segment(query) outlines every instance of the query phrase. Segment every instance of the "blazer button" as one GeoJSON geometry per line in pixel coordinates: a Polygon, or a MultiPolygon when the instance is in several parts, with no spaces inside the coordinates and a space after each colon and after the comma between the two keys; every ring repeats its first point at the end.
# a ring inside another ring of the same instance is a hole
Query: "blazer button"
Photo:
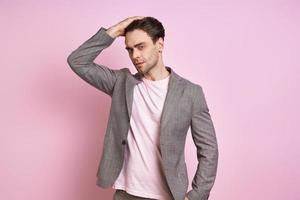
{"type": "Polygon", "coordinates": [[[122,145],[125,145],[126,144],[126,140],[123,140],[122,143],[122,145]]]}

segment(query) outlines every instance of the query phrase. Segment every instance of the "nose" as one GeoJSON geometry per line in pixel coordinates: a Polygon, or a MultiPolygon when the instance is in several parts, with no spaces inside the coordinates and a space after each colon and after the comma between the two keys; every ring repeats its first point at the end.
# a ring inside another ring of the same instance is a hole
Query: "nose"
{"type": "Polygon", "coordinates": [[[134,60],[138,60],[136,59],[140,57],[140,52],[139,52],[135,50],[133,50],[132,57],[134,60]]]}

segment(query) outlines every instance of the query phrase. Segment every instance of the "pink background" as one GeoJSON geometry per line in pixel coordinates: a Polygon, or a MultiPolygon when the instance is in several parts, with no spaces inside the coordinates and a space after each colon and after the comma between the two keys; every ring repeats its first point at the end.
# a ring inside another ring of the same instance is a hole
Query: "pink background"
{"type": "MultiPolygon", "coordinates": [[[[300,183],[299,112],[300,97],[299,93],[300,11],[300,2],[295,0],[253,1],[223,0],[189,1],[58,1],[1,1],[0,3],[0,18],[1,30],[0,45],[1,81],[0,178],[0,199],[13,200],[21,199],[40,200],[81,200],[112,199],[113,189],[103,189],[96,186],[96,174],[102,151],[102,144],[111,102],[110,97],[87,84],[72,72],[67,63],[67,56],[81,44],[98,31],[101,26],[107,28],[129,16],[141,15],[157,17],[166,28],[164,63],[174,68],[177,73],[203,87],[216,130],[220,153],[217,178],[209,199],[216,200],[293,200],[300,199],[299,188],[300,183]]],[[[119,38],[96,59],[96,63],[103,63],[113,68],[130,67],[132,74],[136,72],[124,48],[124,38],[119,38]]],[[[196,150],[189,131],[186,146],[186,155],[190,185],[196,168],[196,150]]]]}

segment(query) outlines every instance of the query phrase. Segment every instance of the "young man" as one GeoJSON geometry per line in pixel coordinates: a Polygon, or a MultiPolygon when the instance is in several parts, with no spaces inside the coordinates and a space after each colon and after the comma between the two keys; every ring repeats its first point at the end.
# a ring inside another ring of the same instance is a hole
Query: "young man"
{"type": "Polygon", "coordinates": [[[202,87],[178,75],[173,68],[164,65],[162,55],[165,34],[163,26],[157,19],[150,17],[134,16],[126,19],[107,29],[103,27],[94,35],[70,54],[67,60],[72,70],[84,80],[101,91],[107,94],[112,98],[112,102],[109,119],[105,135],[102,155],[97,174],[97,185],[103,188],[111,187],[115,189],[114,200],[123,200],[153,199],[162,200],[207,200],[216,177],[218,158],[218,147],[214,127],[205,98],[202,87]],[[128,68],[114,70],[94,62],[95,58],[119,36],[124,36],[126,49],[132,62],[138,71],[132,75],[128,68]],[[187,193],[188,183],[188,176],[184,153],[186,135],[190,126],[192,137],[197,149],[198,167],[192,182],[192,189],[187,193]]]}

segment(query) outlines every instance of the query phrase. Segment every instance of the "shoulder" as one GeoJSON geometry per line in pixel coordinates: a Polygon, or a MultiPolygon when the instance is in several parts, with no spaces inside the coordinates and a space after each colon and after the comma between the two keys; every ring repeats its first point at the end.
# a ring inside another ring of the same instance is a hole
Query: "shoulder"
{"type": "Polygon", "coordinates": [[[189,90],[190,91],[192,96],[195,96],[195,93],[199,93],[203,92],[202,90],[202,86],[200,84],[193,82],[190,80],[188,80],[188,79],[181,76],[180,77],[181,81],[184,83],[185,87],[185,89],[189,90]]]}
{"type": "Polygon", "coordinates": [[[118,78],[123,78],[129,75],[132,75],[129,69],[130,68],[125,67],[124,68],[116,69],[112,70],[114,71],[118,78]]]}
{"type": "Polygon", "coordinates": [[[202,85],[191,81],[183,77],[181,77],[181,82],[183,82],[185,86],[185,93],[189,95],[192,101],[193,107],[198,109],[198,108],[202,109],[206,109],[207,108],[207,104],[205,98],[205,96],[203,90],[202,85]]]}

